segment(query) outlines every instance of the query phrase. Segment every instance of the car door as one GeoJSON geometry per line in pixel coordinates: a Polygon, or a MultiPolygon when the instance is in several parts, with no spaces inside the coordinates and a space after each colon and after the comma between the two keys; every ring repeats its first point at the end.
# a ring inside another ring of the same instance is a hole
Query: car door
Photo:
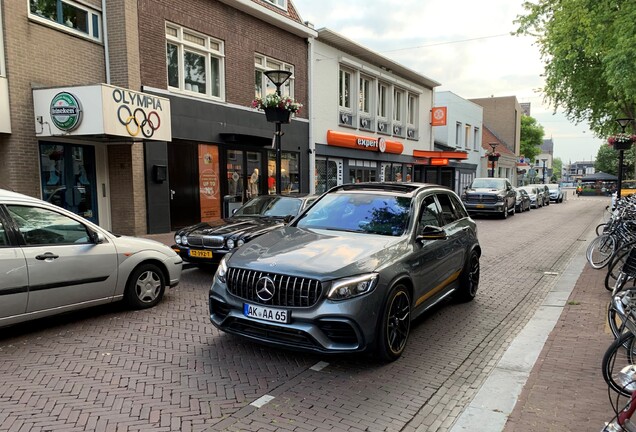
{"type": "Polygon", "coordinates": [[[102,243],[96,244],[91,240],[89,228],[78,217],[74,218],[51,209],[32,205],[7,205],[8,213],[17,228],[22,249],[26,261],[29,278],[29,293],[26,312],[36,312],[99,300],[104,301],[113,295],[117,280],[117,257],[114,245],[106,239],[102,243]]]}
{"type": "Polygon", "coordinates": [[[448,268],[444,280],[455,280],[463,268],[467,249],[467,237],[472,233],[467,216],[463,212],[463,208],[459,202],[455,202],[455,198],[449,194],[444,192],[435,194],[442,212],[444,226],[447,236],[447,240],[449,251],[447,262],[448,268]]]}
{"type": "MultiPolygon", "coordinates": [[[[406,262],[415,288],[414,295],[414,304],[416,308],[423,305],[446,286],[446,280],[449,275],[448,263],[452,250],[447,239],[437,239],[433,240],[423,240],[415,242],[413,252],[406,262]]],[[[419,233],[427,225],[443,228],[444,226],[440,207],[433,193],[424,197],[420,206],[415,233],[419,233]]]]}
{"type": "Polygon", "coordinates": [[[0,324],[6,318],[26,313],[28,294],[28,277],[26,261],[22,249],[18,245],[7,216],[5,209],[0,205],[0,324]]]}

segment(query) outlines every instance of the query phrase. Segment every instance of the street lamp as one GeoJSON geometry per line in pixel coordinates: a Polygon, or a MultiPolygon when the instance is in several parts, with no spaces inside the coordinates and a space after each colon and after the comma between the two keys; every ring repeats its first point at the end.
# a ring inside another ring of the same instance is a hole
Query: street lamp
{"type": "MultiPolygon", "coordinates": [[[[282,175],[281,164],[281,122],[276,120],[275,147],[275,167],[276,171],[275,178],[275,190],[277,195],[281,194],[282,175]]],[[[281,70],[270,70],[263,73],[267,76],[267,78],[276,86],[276,94],[280,96],[281,95],[280,88],[289,78],[291,75],[291,71],[281,70]]]]}
{"type": "MultiPolygon", "coordinates": [[[[617,198],[621,197],[622,180],[623,176],[623,170],[624,150],[621,148],[619,151],[618,180],[617,189],[617,198]]],[[[635,120],[632,118],[620,118],[616,120],[622,129],[622,133],[625,133],[625,129],[630,123],[635,120]]]]}
{"type": "Polygon", "coordinates": [[[490,177],[494,177],[495,166],[495,162],[496,158],[494,155],[495,151],[495,149],[498,145],[498,143],[494,142],[492,142],[488,144],[491,146],[492,150],[492,155],[493,156],[489,157],[491,164],[491,173],[490,177]]]}
{"type": "Polygon", "coordinates": [[[545,177],[546,165],[547,159],[543,158],[544,159],[541,159],[543,163],[542,174],[542,183],[545,184],[545,177]]]}

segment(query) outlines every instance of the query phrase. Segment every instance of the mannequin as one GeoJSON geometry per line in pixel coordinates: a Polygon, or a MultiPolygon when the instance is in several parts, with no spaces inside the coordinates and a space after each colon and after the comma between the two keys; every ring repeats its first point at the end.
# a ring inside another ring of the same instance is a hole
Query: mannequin
{"type": "Polygon", "coordinates": [[[255,168],[249,179],[248,196],[248,198],[258,196],[259,192],[259,172],[258,168],[255,168]]]}

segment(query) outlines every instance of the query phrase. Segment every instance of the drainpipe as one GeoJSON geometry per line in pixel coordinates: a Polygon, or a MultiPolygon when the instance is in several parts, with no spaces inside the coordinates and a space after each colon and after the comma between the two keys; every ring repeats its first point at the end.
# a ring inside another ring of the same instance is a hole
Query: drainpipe
{"type": "Polygon", "coordinates": [[[105,57],[105,64],[106,84],[110,84],[110,70],[109,51],[107,23],[106,0],[101,0],[102,14],[102,29],[104,45],[105,57]]]}
{"type": "Polygon", "coordinates": [[[314,136],[313,105],[313,91],[314,87],[313,83],[314,67],[313,61],[314,55],[314,51],[313,38],[308,38],[309,49],[308,50],[308,84],[309,88],[308,95],[309,99],[308,108],[309,130],[309,175],[309,194],[315,194],[315,179],[316,181],[315,170],[316,152],[314,136]]]}

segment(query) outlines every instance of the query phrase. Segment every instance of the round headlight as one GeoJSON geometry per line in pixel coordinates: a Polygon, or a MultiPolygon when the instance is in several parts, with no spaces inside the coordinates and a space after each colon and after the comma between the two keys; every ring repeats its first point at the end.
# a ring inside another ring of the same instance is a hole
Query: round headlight
{"type": "Polygon", "coordinates": [[[181,236],[179,235],[175,235],[175,241],[177,244],[181,244],[181,236]]]}
{"type": "Polygon", "coordinates": [[[183,235],[185,236],[182,236],[182,244],[184,245],[188,245],[188,243],[187,236],[183,235]]]}
{"type": "Polygon", "coordinates": [[[233,239],[228,239],[226,243],[228,248],[229,249],[233,249],[235,247],[235,243],[233,239]]]}
{"type": "Polygon", "coordinates": [[[237,242],[237,247],[241,247],[245,243],[243,239],[239,239],[237,242]]]}

